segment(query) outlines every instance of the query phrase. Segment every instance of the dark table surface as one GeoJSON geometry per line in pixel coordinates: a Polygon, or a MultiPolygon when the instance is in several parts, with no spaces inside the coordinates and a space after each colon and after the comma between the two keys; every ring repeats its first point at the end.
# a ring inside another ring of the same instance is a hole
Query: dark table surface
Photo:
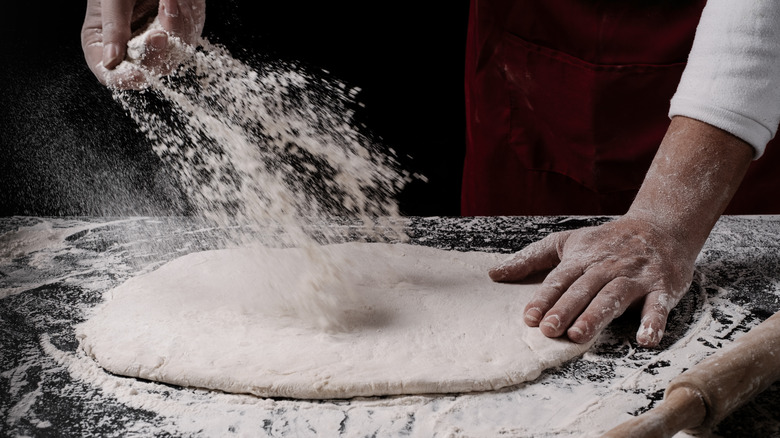
{"type": "MultiPolygon", "coordinates": [[[[190,252],[218,248],[224,231],[187,218],[0,218],[0,436],[499,436],[594,436],[658,404],[669,380],[771,315],[780,307],[780,217],[725,217],[720,220],[698,259],[692,288],[673,311],[661,349],[640,349],[634,339],[639,319],[629,314],[611,324],[588,353],[547,372],[534,381],[491,393],[386,397],[330,401],[305,401],[269,399],[172,386],[107,374],[80,350],[73,330],[102,300],[102,294],[133,276],[190,252]]],[[[610,218],[590,217],[494,217],[486,218],[410,218],[403,221],[412,243],[453,250],[511,253],[551,232],[598,224],[610,218]]],[[[777,436],[780,432],[780,384],[775,384],[752,402],[735,412],[713,431],[714,436],[777,436]]],[[[364,235],[361,226],[343,223],[327,225],[351,241],[364,235]]]]}

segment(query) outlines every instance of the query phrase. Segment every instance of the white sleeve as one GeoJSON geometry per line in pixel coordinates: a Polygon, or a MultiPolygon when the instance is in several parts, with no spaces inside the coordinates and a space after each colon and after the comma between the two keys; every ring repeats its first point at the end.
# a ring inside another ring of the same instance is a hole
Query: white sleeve
{"type": "Polygon", "coordinates": [[[753,146],[755,159],[762,155],[767,144],[776,134],[780,120],[780,0],[708,0],[696,32],[693,48],[676,93],[672,99],[669,116],[681,115],[702,121],[731,133],[753,146]]]}

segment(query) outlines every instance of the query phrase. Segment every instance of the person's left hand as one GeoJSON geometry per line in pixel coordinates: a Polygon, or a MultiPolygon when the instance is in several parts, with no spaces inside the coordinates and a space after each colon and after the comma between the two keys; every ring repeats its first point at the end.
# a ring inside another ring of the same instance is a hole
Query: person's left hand
{"type": "Polygon", "coordinates": [[[114,70],[117,65],[124,60],[127,52],[127,44],[133,33],[156,16],[164,30],[148,34],[146,42],[146,53],[140,64],[147,70],[159,75],[167,74],[177,66],[170,63],[168,54],[169,36],[177,37],[187,44],[195,44],[202,32],[205,21],[205,0],[133,0],[88,0],[86,15],[81,33],[82,47],[87,64],[99,81],[105,85],[126,89],[143,87],[146,79],[143,71],[135,69],[119,72],[114,70]]]}
{"type": "Polygon", "coordinates": [[[528,326],[538,326],[545,336],[558,337],[566,333],[573,342],[582,343],[590,341],[611,321],[622,314],[633,303],[642,302],[641,321],[636,340],[643,346],[657,346],[663,335],[668,314],[689,288],[699,247],[696,242],[687,242],[657,224],[627,216],[599,226],[552,234],[526,247],[489,272],[490,277],[496,281],[509,282],[521,280],[532,274],[553,268],[525,309],[523,317],[528,326]]]}

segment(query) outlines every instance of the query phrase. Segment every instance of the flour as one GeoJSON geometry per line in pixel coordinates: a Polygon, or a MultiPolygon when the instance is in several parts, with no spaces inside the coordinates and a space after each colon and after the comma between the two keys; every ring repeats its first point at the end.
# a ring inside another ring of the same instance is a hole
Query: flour
{"type": "MultiPolygon", "coordinates": [[[[235,245],[255,244],[259,238],[251,230],[278,226],[283,245],[305,248],[310,259],[295,270],[271,273],[277,277],[302,276],[307,287],[287,291],[286,298],[302,317],[319,321],[323,328],[339,328],[338,310],[357,298],[346,287],[330,289],[341,292],[325,296],[319,284],[338,283],[341,276],[339,261],[330,259],[318,246],[332,240],[328,227],[321,224],[339,219],[380,225],[399,216],[394,197],[406,179],[398,170],[393,158],[384,154],[352,125],[355,90],[308,74],[289,65],[266,65],[256,70],[234,58],[222,48],[201,39],[198,48],[187,46],[174,37],[170,38],[171,53],[167,62],[183,64],[168,77],[160,78],[142,67],[145,37],[162,29],[156,21],[128,43],[128,58],[119,65],[115,74],[124,75],[136,70],[146,78],[148,89],[145,93],[115,91],[114,96],[135,120],[139,127],[154,144],[154,150],[176,173],[196,214],[231,232],[228,240],[235,245]]],[[[404,238],[400,231],[384,227],[372,237],[377,240],[404,238]]]]}
{"type": "MultiPolygon", "coordinates": [[[[81,233],[85,233],[94,228],[110,224],[117,225],[127,222],[127,220],[107,221],[100,224],[88,223],[77,220],[62,220],[57,227],[53,227],[51,222],[44,221],[28,226],[23,226],[6,232],[0,235],[0,264],[18,265],[14,268],[6,269],[5,274],[12,274],[10,278],[0,275],[3,280],[0,289],[0,299],[4,298],[33,287],[39,287],[45,285],[47,281],[39,281],[35,284],[26,283],[16,283],[13,279],[17,276],[21,277],[35,275],[38,271],[60,266],[52,262],[52,254],[56,254],[66,246],[68,239],[81,233]],[[20,260],[24,260],[23,267],[18,267],[20,260]]],[[[59,281],[65,281],[84,273],[76,273],[68,269],[60,269],[58,278],[48,279],[48,282],[59,281]]]]}
{"type": "MultiPolygon", "coordinates": [[[[371,224],[380,217],[391,218],[399,216],[392,198],[405,181],[392,158],[379,153],[379,149],[353,127],[351,104],[355,90],[314,77],[289,65],[265,65],[259,72],[232,57],[226,50],[202,40],[198,50],[182,44],[172,37],[170,46],[179,49],[183,66],[165,79],[148,74],[148,85],[172,112],[161,114],[143,105],[134,93],[115,92],[115,98],[121,102],[154,144],[154,150],[176,170],[198,212],[222,225],[264,225],[270,222],[281,225],[288,234],[290,246],[305,246],[313,240],[306,227],[335,216],[355,218],[371,224]]],[[[130,41],[129,50],[142,58],[141,44],[148,33],[156,30],[159,25],[153,23],[150,29],[130,41]]],[[[136,59],[129,59],[130,67],[140,69],[136,59]]]]}
{"type": "MultiPolygon", "coordinates": [[[[637,349],[633,336],[636,324],[628,319],[612,323],[583,357],[546,371],[532,383],[484,393],[454,395],[360,398],[347,401],[302,401],[266,398],[165,385],[109,374],[78,348],[73,325],[91,317],[103,294],[129,279],[152,271],[183,254],[220,248],[210,236],[222,236],[221,230],[206,227],[196,218],[138,218],[124,221],[15,218],[0,218],[0,229],[24,238],[32,227],[55,230],[64,238],[47,244],[34,268],[28,269],[29,253],[11,261],[0,261],[0,296],[10,284],[24,292],[0,298],[0,432],[14,436],[32,436],[54,433],[71,436],[389,436],[489,436],[594,437],[657,404],[669,381],[758,322],[750,309],[758,303],[779,303],[780,289],[776,274],[778,248],[776,219],[723,218],[700,258],[694,287],[672,311],[662,350],[637,349]],[[760,263],[765,263],[772,276],[762,276],[760,263]],[[768,260],[754,258],[758,249],[768,260]]],[[[518,236],[533,229],[541,235],[558,230],[559,218],[415,218],[404,221],[413,242],[425,241],[448,249],[497,251],[505,235],[518,236]]],[[[753,404],[715,432],[722,436],[771,436],[777,423],[760,412],[770,412],[774,397],[753,404]]],[[[339,228],[347,237],[354,229],[346,226],[339,228]]]]}
{"type": "MultiPolygon", "coordinates": [[[[256,397],[161,385],[109,374],[76,347],[72,324],[91,314],[102,293],[139,274],[151,271],[180,254],[204,249],[201,240],[220,228],[201,225],[174,227],[161,234],[128,232],[153,228],[153,220],[141,219],[122,224],[115,230],[95,224],[96,234],[65,240],[78,230],[35,241],[29,229],[15,226],[4,242],[17,246],[13,256],[1,259],[0,317],[0,359],[13,365],[0,371],[0,386],[9,390],[0,399],[0,430],[16,435],[34,435],[39,427],[51,426],[56,433],[71,435],[125,436],[317,436],[594,436],[653,405],[668,381],[730,339],[735,330],[745,331],[748,311],[726,299],[730,292],[713,286],[719,284],[743,290],[749,304],[758,292],[779,296],[776,282],[757,292],[751,264],[759,247],[763,254],[776,254],[776,227],[755,225],[717,230],[701,265],[714,279],[698,278],[699,292],[687,295],[674,312],[692,308],[690,315],[672,316],[666,340],[674,339],[674,324],[683,336],[659,351],[638,350],[626,334],[613,326],[601,335],[593,352],[556,370],[544,372],[536,382],[498,391],[454,396],[411,396],[315,402],[265,399],[256,397]],[[155,244],[172,236],[191,238],[170,248],[155,244]],[[31,254],[40,255],[31,267],[31,254]],[[9,288],[23,293],[6,295],[9,288]],[[744,258],[746,265],[730,264],[744,258]]],[[[191,128],[186,114],[174,126],[144,110],[143,100],[137,94],[119,93],[117,97],[144,124],[149,116],[148,134],[159,139],[156,149],[174,165],[182,156],[193,161],[182,163],[183,181],[211,181],[210,166],[198,162],[223,164],[218,159],[231,151],[212,152],[210,129],[191,128]]],[[[280,227],[272,222],[275,214],[303,218],[303,226],[282,233],[281,246],[291,246],[296,239],[329,238],[311,233],[317,221],[293,209],[252,218],[252,208],[230,197],[233,191],[215,188],[201,199],[198,193],[190,193],[196,210],[218,224],[226,223],[233,241],[253,240],[260,233],[246,233],[245,229],[280,227]]],[[[469,230],[466,238],[437,241],[431,237],[419,238],[443,246],[500,246],[486,241],[497,234],[480,232],[487,219],[457,219],[436,218],[426,220],[417,232],[427,236],[448,221],[469,230]]],[[[300,87],[317,83],[311,76],[270,68],[246,75],[246,81],[271,90],[291,89],[306,94],[300,87]]],[[[512,219],[490,218],[501,223],[501,232],[520,236],[534,224],[547,233],[557,225],[544,217],[525,221],[514,229],[512,219]]],[[[238,169],[221,174],[244,193],[252,194],[252,183],[238,184],[245,165],[241,162],[238,169]]],[[[40,230],[68,228],[61,219],[40,222],[40,230]]],[[[285,196],[287,185],[272,182],[273,196],[285,196]]],[[[318,166],[304,160],[286,165],[306,170],[318,166]]],[[[242,137],[248,145],[257,139],[248,133],[242,137]]],[[[290,106],[289,101],[271,99],[274,104],[290,106]]],[[[270,133],[275,124],[255,130],[270,133]]],[[[280,169],[286,164],[279,159],[271,163],[280,169]]],[[[440,235],[453,234],[453,228],[443,228],[440,235]]],[[[296,145],[289,150],[303,151],[306,145],[296,145]]]]}
{"type": "Polygon", "coordinates": [[[0,262],[9,262],[15,258],[32,255],[41,251],[49,249],[55,250],[61,247],[65,237],[69,234],[74,232],[73,229],[53,229],[50,223],[46,222],[42,222],[35,225],[8,232],[0,235],[0,262]]]}

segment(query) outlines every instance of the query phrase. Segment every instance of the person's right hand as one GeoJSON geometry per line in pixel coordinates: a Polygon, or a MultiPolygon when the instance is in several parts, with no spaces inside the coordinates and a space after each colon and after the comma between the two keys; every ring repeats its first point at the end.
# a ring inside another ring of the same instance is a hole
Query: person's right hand
{"type": "Polygon", "coordinates": [[[656,347],[662,338],[669,312],[687,290],[693,275],[695,261],[710,232],[737,189],[753,157],[754,151],[750,144],[727,132],[701,121],[680,116],[675,116],[632,205],[624,216],[599,226],[552,234],[520,251],[488,274],[493,280],[510,282],[525,279],[531,273],[552,269],[526,308],[523,317],[528,326],[538,326],[543,334],[549,337],[567,335],[571,341],[584,343],[592,340],[608,323],[621,314],[634,302],[642,303],[642,316],[637,336],[639,346],[656,347]]]}
{"type": "Polygon", "coordinates": [[[150,33],[146,40],[146,52],[141,64],[147,70],[160,75],[167,74],[177,66],[168,62],[168,36],[176,37],[188,44],[196,43],[202,31],[205,20],[205,0],[134,0],[88,0],[85,20],[81,32],[82,48],[89,67],[101,83],[114,87],[126,89],[143,87],[146,81],[143,70],[133,69],[120,72],[114,71],[115,67],[124,60],[127,52],[127,44],[133,33],[156,16],[164,30],[150,33]]]}
{"type": "Polygon", "coordinates": [[[546,337],[559,337],[565,334],[576,343],[590,342],[611,321],[621,315],[634,303],[642,303],[640,327],[636,337],[640,346],[655,347],[661,341],[669,313],[688,289],[693,275],[694,265],[700,246],[697,240],[689,241],[678,237],[646,218],[637,218],[627,215],[599,226],[551,234],[545,238],[526,247],[489,273],[493,281],[510,282],[525,280],[529,275],[553,268],[526,307],[523,317],[527,325],[539,328],[546,337]]]}

